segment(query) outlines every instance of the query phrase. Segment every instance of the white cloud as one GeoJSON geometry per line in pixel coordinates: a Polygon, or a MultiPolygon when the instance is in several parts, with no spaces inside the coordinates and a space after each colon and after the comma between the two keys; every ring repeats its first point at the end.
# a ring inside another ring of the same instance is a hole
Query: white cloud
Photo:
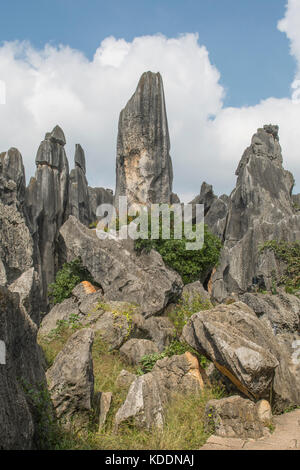
{"type": "MultiPolygon", "coordinates": [[[[139,37],[130,42],[112,37],[105,38],[95,53],[91,62],[80,52],[64,46],[57,48],[46,45],[42,51],[34,50],[29,43],[5,43],[0,49],[0,79],[6,82],[6,105],[0,107],[1,151],[13,146],[18,147],[23,155],[28,179],[35,172],[34,160],[38,146],[45,133],[58,124],[64,129],[67,140],[67,154],[72,168],[75,143],[81,143],[86,153],[88,178],[91,185],[115,188],[115,153],[119,113],[135,90],[140,75],[146,70],[161,71],[164,83],[171,141],[171,153],[174,169],[174,190],[188,200],[198,193],[203,180],[213,184],[217,193],[230,192],[235,182],[234,171],[243,152],[257,128],[268,122],[279,124],[284,156],[285,167],[293,171],[296,179],[300,176],[299,139],[300,117],[300,104],[288,98],[282,99],[269,98],[256,106],[245,108],[223,108],[224,90],[219,82],[220,74],[210,61],[207,49],[199,45],[197,34],[187,34],[169,39],[161,35],[139,37]]],[[[290,0],[285,19],[279,25],[280,30],[287,34],[291,42],[291,51],[300,62],[300,41],[294,15],[289,20],[290,10],[299,7],[299,1],[290,0]]],[[[298,27],[300,19],[300,13],[297,11],[298,27]]]]}

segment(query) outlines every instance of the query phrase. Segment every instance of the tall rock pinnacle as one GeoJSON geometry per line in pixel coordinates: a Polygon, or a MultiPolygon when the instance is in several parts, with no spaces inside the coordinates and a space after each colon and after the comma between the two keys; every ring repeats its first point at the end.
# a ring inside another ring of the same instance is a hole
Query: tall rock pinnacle
{"type": "Polygon", "coordinates": [[[233,292],[239,294],[249,291],[255,283],[263,289],[271,290],[273,279],[279,279],[282,273],[273,252],[260,250],[260,246],[269,240],[284,240],[290,242],[294,242],[300,239],[300,215],[295,211],[291,195],[294,182],[293,174],[283,168],[283,162],[278,133],[278,126],[267,125],[262,128],[258,129],[252,138],[251,144],[245,151],[241,159],[236,172],[237,176],[236,186],[229,198],[225,229],[223,235],[224,244],[220,262],[213,280],[213,295],[216,300],[221,301],[233,292]]]}
{"type": "Polygon", "coordinates": [[[173,173],[171,159],[169,154],[170,144],[163,86],[161,75],[158,73],[146,72],[141,77],[136,90],[124,109],[120,112],[117,146],[116,177],[116,184],[115,201],[117,205],[119,196],[127,196],[129,204],[171,203],[173,173]]]}
{"type": "Polygon", "coordinates": [[[74,156],[75,168],[71,172],[69,176],[69,187],[68,210],[68,215],[74,215],[82,224],[88,225],[90,221],[89,200],[88,188],[88,184],[85,173],[86,173],[86,166],[84,150],[82,148],[80,144],[76,144],[75,151],[75,158],[74,156]]]}
{"type": "Polygon", "coordinates": [[[44,296],[47,291],[47,286],[54,281],[56,270],[55,244],[59,229],[65,220],[65,216],[68,200],[69,178],[69,169],[68,162],[64,148],[66,142],[64,134],[60,127],[56,126],[53,131],[46,134],[45,138],[41,143],[38,150],[36,158],[36,163],[37,167],[35,177],[31,179],[28,187],[26,190],[26,204],[30,220],[32,225],[33,237],[38,249],[38,262],[41,270],[40,275],[42,282],[44,296]]]}

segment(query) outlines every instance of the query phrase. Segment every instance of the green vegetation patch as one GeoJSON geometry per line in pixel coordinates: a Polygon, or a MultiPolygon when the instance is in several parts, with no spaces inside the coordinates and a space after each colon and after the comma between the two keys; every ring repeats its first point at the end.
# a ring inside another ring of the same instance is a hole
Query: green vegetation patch
{"type": "Polygon", "coordinates": [[[286,264],[286,268],[284,274],[279,281],[279,285],[284,285],[286,292],[291,293],[296,293],[300,288],[300,242],[294,242],[278,241],[273,240],[265,242],[261,248],[260,246],[260,251],[269,250],[273,251],[277,259],[282,261],[286,264]]]}
{"type": "Polygon", "coordinates": [[[193,296],[189,296],[189,294],[187,294],[182,297],[174,308],[169,312],[168,316],[175,328],[176,333],[176,337],[179,338],[182,332],[183,328],[186,324],[190,317],[194,314],[200,311],[212,309],[213,307],[212,303],[209,300],[204,298],[199,294],[193,294],[193,296]]]}
{"type": "Polygon", "coordinates": [[[84,281],[88,281],[95,284],[94,280],[87,269],[83,266],[80,258],[77,258],[72,261],[64,264],[61,269],[56,275],[55,282],[49,285],[48,290],[48,296],[51,304],[54,305],[60,303],[71,296],[72,291],[80,282],[84,281]]]}
{"type": "MultiPolygon", "coordinates": [[[[162,219],[160,219],[159,232],[159,238],[156,240],[151,240],[151,223],[149,220],[148,239],[139,239],[135,240],[135,250],[140,253],[144,250],[149,253],[153,248],[160,253],[166,265],[178,272],[185,284],[193,282],[197,280],[204,282],[211,271],[218,263],[222,246],[221,240],[209,231],[207,225],[204,225],[204,244],[201,250],[186,250],[186,243],[192,242],[183,235],[182,239],[174,239],[174,225],[171,218],[170,231],[170,239],[162,239],[162,219]]],[[[184,233],[184,225],[182,222],[182,233],[184,233]]]]}

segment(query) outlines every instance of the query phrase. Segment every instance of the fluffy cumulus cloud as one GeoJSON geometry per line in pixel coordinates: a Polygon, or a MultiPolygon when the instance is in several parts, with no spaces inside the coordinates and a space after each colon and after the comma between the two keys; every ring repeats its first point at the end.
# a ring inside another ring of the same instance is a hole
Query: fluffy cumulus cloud
{"type": "MultiPolygon", "coordinates": [[[[140,75],[147,70],[160,71],[164,81],[174,172],[174,190],[187,201],[197,194],[203,180],[213,184],[217,193],[230,192],[235,182],[234,172],[243,151],[250,141],[252,135],[258,127],[270,122],[279,124],[286,169],[293,171],[296,179],[300,180],[299,136],[300,120],[300,100],[296,99],[297,85],[300,75],[299,70],[291,89],[291,96],[285,99],[270,98],[253,107],[239,108],[227,108],[223,106],[224,90],[220,84],[220,73],[211,63],[207,49],[199,44],[197,34],[186,34],[176,38],[167,38],[161,35],[139,37],[130,42],[112,37],[106,38],[100,45],[91,61],[78,51],[66,46],[55,48],[47,44],[43,50],[34,50],[29,43],[9,42],[0,47],[0,79],[6,83],[6,105],[0,105],[0,152],[14,145],[22,152],[26,168],[27,178],[34,174],[36,150],[45,133],[58,124],[64,129],[67,140],[67,154],[72,168],[75,143],[81,143],[86,152],[88,180],[91,185],[115,188],[115,154],[119,113],[135,90],[140,75]]],[[[300,30],[299,26],[300,10],[298,0],[289,0],[285,18],[279,24],[279,29],[287,34],[291,42],[291,51],[300,65],[300,30]]]]}

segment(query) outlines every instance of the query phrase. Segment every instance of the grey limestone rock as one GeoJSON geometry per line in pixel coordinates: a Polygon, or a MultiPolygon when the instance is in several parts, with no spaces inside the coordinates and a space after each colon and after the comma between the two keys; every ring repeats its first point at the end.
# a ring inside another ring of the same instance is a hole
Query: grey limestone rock
{"type": "Polygon", "coordinates": [[[219,305],[210,310],[200,312],[193,315],[183,330],[182,339],[214,363],[218,370],[232,381],[239,390],[251,399],[269,398],[272,389],[272,404],[275,412],[281,412],[289,406],[294,406],[300,403],[300,397],[296,378],[290,366],[290,362],[285,350],[274,336],[272,331],[263,321],[259,320],[253,310],[241,301],[227,305],[219,305]]]}
{"type": "Polygon", "coordinates": [[[149,429],[153,428],[162,428],[164,423],[164,414],[167,403],[171,400],[174,393],[191,394],[195,394],[204,388],[205,372],[199,366],[197,358],[188,352],[179,356],[174,356],[157,361],[152,371],[135,379],[130,386],[126,400],[115,416],[115,425],[116,430],[120,424],[132,419],[137,427],[149,429]]]}
{"type": "Polygon", "coordinates": [[[168,127],[162,78],[159,73],[146,72],[141,77],[135,92],[120,115],[119,122],[117,148],[116,181],[115,203],[117,204],[119,196],[127,196],[129,204],[171,203],[173,173],[171,160],[169,152],[170,146],[168,127]]]}
{"type": "Polygon", "coordinates": [[[81,329],[73,334],[55,360],[53,364],[46,374],[50,393],[56,414],[66,428],[74,427],[80,429],[88,424],[93,404],[94,384],[92,353],[91,354],[94,337],[94,332],[90,329],[81,329]]]}
{"type": "Polygon", "coordinates": [[[64,260],[69,261],[80,256],[83,264],[103,290],[106,300],[125,301],[139,306],[143,315],[147,317],[161,313],[166,305],[181,294],[183,286],[180,276],[174,271],[167,268],[158,252],[152,250],[149,254],[145,253],[139,255],[134,251],[133,240],[120,240],[108,239],[102,240],[97,237],[96,232],[85,227],[75,217],[71,216],[60,229],[60,245],[63,252],[64,260]]]}
{"type": "Polygon", "coordinates": [[[143,356],[151,354],[158,353],[159,352],[158,348],[154,342],[146,339],[142,339],[132,338],[124,343],[120,350],[120,354],[122,359],[131,365],[135,365],[139,363],[143,356]]]}
{"type": "Polygon", "coordinates": [[[264,427],[263,423],[260,419],[257,409],[254,403],[247,399],[244,399],[238,396],[231,396],[231,397],[218,400],[211,400],[206,404],[205,411],[205,424],[208,431],[213,430],[215,435],[223,437],[246,438],[258,439],[264,436],[264,427]]]}
{"type": "Polygon", "coordinates": [[[82,148],[79,144],[76,144],[75,159],[75,168],[71,172],[69,178],[69,186],[68,207],[67,211],[68,215],[74,215],[79,221],[85,225],[89,224],[91,219],[90,210],[88,184],[85,174],[85,156],[84,152],[82,148]]]}
{"type": "MultiPolygon", "coordinates": [[[[37,419],[39,411],[30,399],[29,390],[33,393],[39,394],[41,387],[46,388],[46,380],[42,365],[41,355],[36,341],[37,333],[37,327],[26,312],[19,307],[19,296],[0,286],[0,334],[1,344],[5,346],[5,356],[0,362],[0,423],[0,450],[23,450],[36,448],[39,426],[37,419]]],[[[44,442],[47,438],[47,428],[44,428],[44,442]]]]}
{"type": "Polygon", "coordinates": [[[218,301],[222,301],[233,292],[240,295],[252,289],[253,284],[259,281],[260,287],[271,290],[273,278],[279,278],[282,273],[282,268],[271,251],[261,251],[260,247],[268,240],[283,240],[292,242],[300,239],[300,214],[295,211],[291,195],[294,179],[290,172],[283,169],[282,158],[278,135],[278,127],[269,125],[259,130],[253,137],[250,145],[244,153],[237,169],[237,181],[236,186],[230,196],[227,219],[223,237],[224,244],[219,265],[213,279],[213,297],[218,301]]]}
{"type": "Polygon", "coordinates": [[[38,274],[33,267],[26,271],[15,281],[9,286],[9,290],[13,292],[17,292],[20,297],[20,306],[25,309],[27,313],[35,323],[39,326],[42,304],[40,289],[40,282],[38,274]]]}
{"type": "Polygon", "coordinates": [[[43,296],[46,297],[47,287],[54,279],[57,269],[57,262],[56,245],[58,232],[65,219],[68,200],[69,178],[69,172],[68,161],[64,150],[65,138],[62,130],[57,125],[51,133],[46,134],[45,140],[41,143],[37,153],[36,162],[37,167],[35,177],[31,179],[30,183],[26,190],[26,204],[32,228],[33,236],[37,249],[37,261],[40,266],[40,272],[43,296]]]}

